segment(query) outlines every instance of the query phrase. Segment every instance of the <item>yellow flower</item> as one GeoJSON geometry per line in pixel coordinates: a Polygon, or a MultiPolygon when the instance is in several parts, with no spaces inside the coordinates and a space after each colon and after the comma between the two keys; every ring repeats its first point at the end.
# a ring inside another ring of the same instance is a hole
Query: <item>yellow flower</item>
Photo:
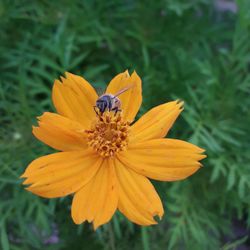
{"type": "Polygon", "coordinates": [[[93,87],[84,78],[66,72],[66,77],[55,81],[52,94],[53,102],[58,114],[46,112],[39,118],[39,127],[33,127],[33,133],[38,139],[57,150],[63,151],[41,157],[32,162],[21,177],[26,179],[23,183],[29,185],[26,189],[37,195],[48,198],[62,197],[70,194],[74,194],[71,211],[72,217],[75,223],[79,224],[85,221],[93,222],[95,228],[109,221],[118,208],[129,220],[140,225],[147,225],[156,224],[154,216],[162,217],[164,211],[160,198],[148,178],[163,181],[171,181],[182,180],[196,172],[201,166],[199,161],[207,156],[201,154],[204,150],[187,142],[175,139],[168,139],[164,138],[182,110],[182,103],[175,101],[166,103],[153,108],[134,123],[132,123],[141,105],[142,100],[141,79],[135,72],[130,76],[127,70],[111,80],[105,93],[114,94],[128,85],[133,87],[119,96],[121,103],[121,110],[116,113],[112,111],[97,114],[94,109],[98,96],[93,87]]]}

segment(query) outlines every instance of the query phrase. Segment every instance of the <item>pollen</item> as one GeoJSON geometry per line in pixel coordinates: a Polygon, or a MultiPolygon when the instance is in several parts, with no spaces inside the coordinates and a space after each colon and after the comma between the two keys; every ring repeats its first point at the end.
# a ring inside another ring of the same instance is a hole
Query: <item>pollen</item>
{"type": "Polygon", "coordinates": [[[107,157],[115,155],[117,152],[122,151],[127,148],[128,141],[129,127],[129,123],[123,120],[122,113],[116,113],[108,111],[102,114],[98,114],[95,121],[94,121],[90,130],[86,130],[88,141],[88,145],[96,151],[100,155],[103,157],[107,157]]]}

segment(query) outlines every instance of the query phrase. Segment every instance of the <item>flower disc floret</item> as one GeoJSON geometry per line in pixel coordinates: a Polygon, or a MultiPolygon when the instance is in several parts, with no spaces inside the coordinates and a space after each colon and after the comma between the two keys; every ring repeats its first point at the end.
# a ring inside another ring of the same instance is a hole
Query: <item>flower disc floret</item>
{"type": "Polygon", "coordinates": [[[92,126],[91,130],[86,130],[88,141],[88,145],[96,151],[100,155],[103,157],[113,156],[118,152],[122,151],[127,148],[128,141],[129,127],[129,123],[123,120],[122,113],[116,113],[108,111],[102,114],[98,114],[95,121],[92,126]]]}

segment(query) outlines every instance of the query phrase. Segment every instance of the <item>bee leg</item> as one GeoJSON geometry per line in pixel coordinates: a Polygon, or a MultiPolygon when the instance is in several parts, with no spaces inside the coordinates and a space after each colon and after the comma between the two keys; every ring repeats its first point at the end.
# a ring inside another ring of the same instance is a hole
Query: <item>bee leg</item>
{"type": "Polygon", "coordinates": [[[99,110],[97,106],[93,106],[94,110],[97,116],[98,114],[99,116],[99,110]]]}
{"type": "Polygon", "coordinates": [[[117,107],[116,107],[111,110],[114,111],[115,111],[115,115],[116,115],[118,111],[122,111],[117,107]]]}

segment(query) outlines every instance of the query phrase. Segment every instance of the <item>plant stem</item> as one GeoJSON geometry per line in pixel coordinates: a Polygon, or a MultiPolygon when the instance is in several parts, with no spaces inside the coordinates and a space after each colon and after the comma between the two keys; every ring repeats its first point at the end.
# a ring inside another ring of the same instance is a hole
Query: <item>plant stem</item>
{"type": "Polygon", "coordinates": [[[111,250],[116,250],[115,244],[115,240],[112,224],[110,223],[108,223],[109,240],[109,242],[111,250]]]}

